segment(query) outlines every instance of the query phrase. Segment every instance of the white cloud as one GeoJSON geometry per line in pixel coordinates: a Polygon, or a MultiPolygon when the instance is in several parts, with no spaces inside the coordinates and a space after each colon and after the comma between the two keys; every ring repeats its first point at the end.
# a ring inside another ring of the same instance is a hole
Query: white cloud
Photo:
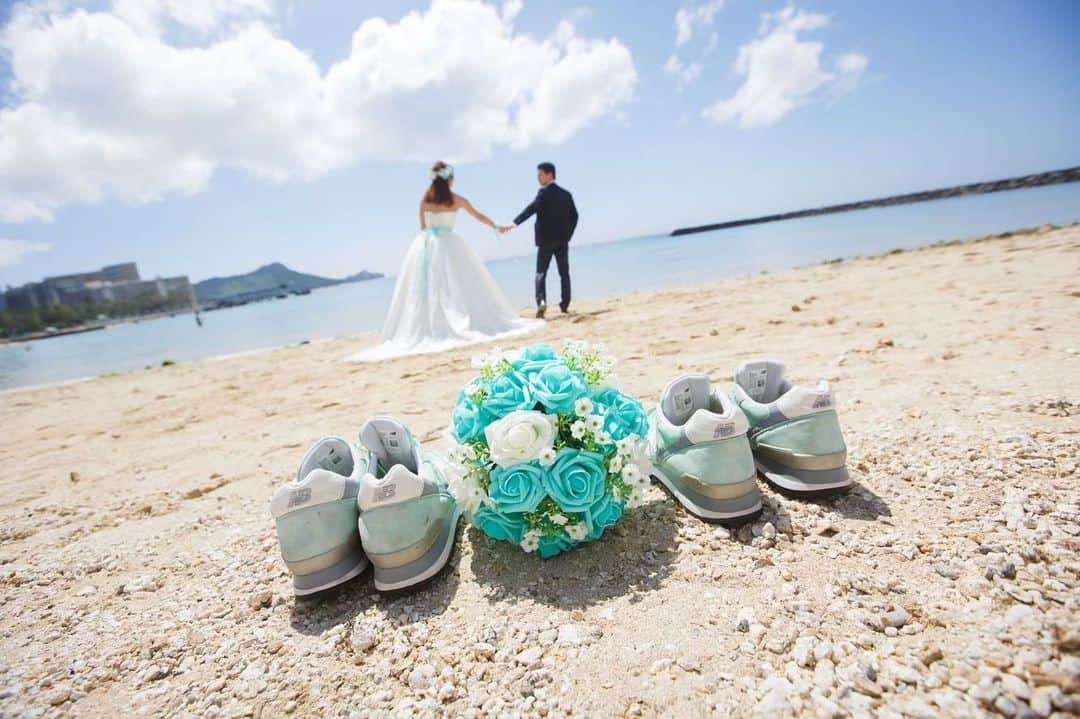
{"type": "Polygon", "coordinates": [[[223,30],[236,23],[271,17],[273,10],[271,0],[113,0],[111,13],[133,26],[137,31],[161,35],[172,24],[197,33],[208,34],[223,30]]]}
{"type": "Polygon", "coordinates": [[[34,253],[47,252],[52,249],[51,244],[47,243],[0,238],[0,267],[6,267],[16,265],[20,263],[26,254],[34,253]]]}
{"type": "Polygon", "coordinates": [[[0,109],[0,219],[12,222],[50,218],[60,206],[116,198],[129,203],[149,203],[170,192],[193,193],[202,190],[219,167],[233,167],[270,180],[309,179],[362,161],[467,161],[485,158],[498,146],[526,147],[561,143],[604,116],[615,114],[632,99],[637,79],[630,50],[618,40],[583,37],[565,20],[546,39],[519,32],[513,24],[522,3],[510,0],[499,6],[474,0],[435,0],[426,11],[409,13],[395,23],[374,17],[358,25],[348,54],[323,72],[310,56],[275,33],[266,0],[116,0],[108,11],[92,12],[55,4],[19,4],[0,34],[0,50],[11,60],[13,105],[0,109]]]}
{"type": "Polygon", "coordinates": [[[798,34],[825,28],[829,21],[828,16],[803,11],[790,6],[777,12],[764,14],[757,38],[740,47],[734,71],[744,79],[734,96],[716,102],[702,110],[704,116],[718,123],[736,120],[741,128],[769,126],[776,123],[791,111],[828,91],[838,94],[855,90],[869,62],[866,56],[856,53],[842,54],[833,64],[834,71],[829,72],[822,65],[823,43],[801,39],[798,34]]]}
{"type": "MultiPolygon", "coordinates": [[[[684,47],[696,36],[708,31],[708,37],[700,54],[701,59],[710,54],[715,48],[718,41],[717,33],[711,31],[715,17],[723,5],[723,0],[711,0],[698,5],[677,9],[674,19],[676,30],[676,49],[684,47]]],[[[676,51],[669,56],[663,67],[665,74],[675,78],[677,90],[681,90],[695,81],[704,67],[701,62],[684,62],[676,51]]]]}
{"type": "Polygon", "coordinates": [[[676,54],[672,54],[667,60],[664,65],[664,73],[676,79],[677,87],[680,90],[693,82],[700,74],[703,66],[699,63],[693,62],[685,64],[680,60],[676,54]]]}
{"type": "Polygon", "coordinates": [[[695,33],[711,27],[716,15],[723,5],[723,0],[712,0],[699,5],[677,9],[675,14],[676,36],[676,46],[681,47],[689,43],[695,33]]]}

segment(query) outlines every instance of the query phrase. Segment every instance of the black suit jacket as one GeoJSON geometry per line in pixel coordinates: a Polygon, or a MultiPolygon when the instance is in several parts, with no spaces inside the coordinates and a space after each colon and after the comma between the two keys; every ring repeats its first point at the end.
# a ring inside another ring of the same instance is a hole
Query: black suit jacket
{"type": "Polygon", "coordinates": [[[535,243],[537,247],[557,247],[569,243],[578,223],[578,214],[571,193],[559,186],[554,181],[539,189],[536,197],[513,221],[515,225],[519,225],[536,213],[535,232],[535,243]]]}

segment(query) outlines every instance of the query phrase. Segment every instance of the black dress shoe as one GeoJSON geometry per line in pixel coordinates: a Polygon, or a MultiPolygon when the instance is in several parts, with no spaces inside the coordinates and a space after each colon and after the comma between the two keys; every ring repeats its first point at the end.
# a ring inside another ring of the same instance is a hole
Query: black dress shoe
{"type": "Polygon", "coordinates": [[[538,305],[536,312],[536,318],[540,319],[544,319],[546,311],[546,305],[538,305]]]}

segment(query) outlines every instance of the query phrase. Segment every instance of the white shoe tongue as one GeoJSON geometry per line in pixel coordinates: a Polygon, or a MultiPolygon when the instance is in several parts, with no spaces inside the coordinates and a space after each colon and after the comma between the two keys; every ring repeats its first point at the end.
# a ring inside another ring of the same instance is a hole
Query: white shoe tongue
{"type": "Polygon", "coordinates": [[[412,472],[418,472],[417,459],[409,431],[398,421],[389,417],[374,417],[364,424],[359,433],[361,443],[376,456],[381,466],[387,470],[396,465],[403,465],[412,472]]]}
{"type": "Polygon", "coordinates": [[[666,418],[674,425],[681,426],[697,409],[708,408],[711,391],[710,383],[707,376],[702,374],[687,374],[676,378],[669,383],[661,395],[660,407],[666,418]]]}
{"type": "Polygon", "coordinates": [[[784,379],[784,364],[778,360],[772,359],[761,359],[742,363],[735,369],[734,380],[754,401],[764,403],[772,402],[779,396],[781,385],[784,379]]]}
{"type": "Polygon", "coordinates": [[[424,480],[399,463],[393,467],[380,479],[369,473],[362,478],[358,495],[358,504],[361,510],[368,510],[378,507],[398,503],[421,496],[424,492],[425,484],[424,480]]]}

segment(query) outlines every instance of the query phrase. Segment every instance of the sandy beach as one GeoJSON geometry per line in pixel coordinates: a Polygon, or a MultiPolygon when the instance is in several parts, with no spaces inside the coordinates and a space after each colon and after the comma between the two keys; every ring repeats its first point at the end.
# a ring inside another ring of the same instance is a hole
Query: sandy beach
{"type": "Polygon", "coordinates": [[[306,447],[326,433],[352,438],[366,416],[390,412],[405,421],[423,442],[440,443],[457,390],[471,377],[472,348],[363,366],[340,361],[374,343],[373,334],[213,361],[194,362],[7,394],[0,398],[0,483],[0,715],[347,716],[1044,716],[1080,713],[1080,481],[1080,226],[1013,234],[683,288],[584,302],[570,318],[556,317],[526,341],[603,341],[619,359],[620,386],[652,406],[666,381],[682,371],[702,371],[725,383],[739,360],[767,354],[784,359],[795,381],[830,380],[835,390],[857,488],[842,498],[817,502],[792,501],[763,486],[767,510],[758,522],[733,534],[688,516],[657,488],[609,536],[547,562],[463,527],[447,574],[419,595],[389,600],[376,594],[367,574],[328,597],[295,601],[266,505],[273,489],[291,478],[306,447]]]}

